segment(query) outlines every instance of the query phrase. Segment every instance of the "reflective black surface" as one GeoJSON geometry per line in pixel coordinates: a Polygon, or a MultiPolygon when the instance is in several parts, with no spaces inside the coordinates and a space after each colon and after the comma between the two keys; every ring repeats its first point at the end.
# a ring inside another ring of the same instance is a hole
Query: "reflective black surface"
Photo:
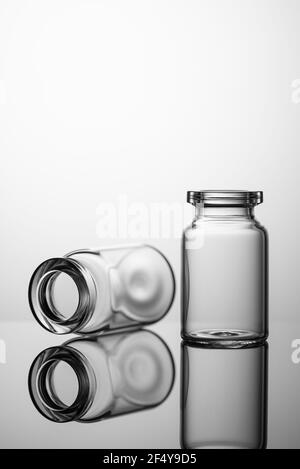
{"type": "MultiPolygon", "coordinates": [[[[181,354],[180,325],[166,319],[149,329],[155,331],[169,348],[175,363],[175,381],[170,393],[158,406],[150,408],[146,406],[138,411],[86,424],[74,421],[61,424],[47,420],[34,406],[28,390],[28,374],[35,357],[48,347],[61,346],[65,341],[60,337],[44,331],[33,321],[0,323],[0,410],[1,414],[0,431],[0,448],[178,448],[189,445],[180,441],[180,420],[181,354]]],[[[207,436],[202,429],[208,429],[212,438],[220,438],[220,432],[226,440],[226,429],[232,447],[237,435],[236,429],[248,430],[242,436],[258,446],[264,446],[266,427],[262,416],[268,414],[267,448],[300,448],[300,408],[299,404],[300,378],[300,355],[297,351],[300,346],[300,322],[289,323],[271,323],[268,356],[268,413],[264,407],[267,382],[263,380],[266,370],[266,350],[253,352],[238,350],[224,356],[222,351],[207,350],[200,354],[196,350],[193,356],[190,385],[192,393],[189,397],[189,418],[185,423],[197,440],[207,436]],[[225,422],[235,403],[233,422],[225,422]],[[203,409],[210,409],[212,416],[207,412],[203,416],[203,409]],[[208,396],[209,385],[215,394],[208,396]],[[236,357],[242,352],[243,356],[236,361],[236,357]],[[214,376],[214,385],[208,375],[214,376]],[[226,410],[223,416],[219,409],[226,410]],[[224,425],[220,427],[220,418],[224,425]],[[219,433],[215,435],[215,428],[219,433]]],[[[72,401],[77,395],[65,397],[72,401]]]]}

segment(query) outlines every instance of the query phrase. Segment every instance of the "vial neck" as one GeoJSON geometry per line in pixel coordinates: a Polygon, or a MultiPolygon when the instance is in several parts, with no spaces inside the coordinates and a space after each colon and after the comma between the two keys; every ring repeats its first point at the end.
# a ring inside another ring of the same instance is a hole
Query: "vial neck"
{"type": "Polygon", "coordinates": [[[253,207],[241,206],[212,206],[204,205],[203,203],[195,204],[195,219],[201,219],[205,218],[210,219],[219,219],[217,218],[224,219],[250,219],[254,218],[254,211],[253,207]]]}

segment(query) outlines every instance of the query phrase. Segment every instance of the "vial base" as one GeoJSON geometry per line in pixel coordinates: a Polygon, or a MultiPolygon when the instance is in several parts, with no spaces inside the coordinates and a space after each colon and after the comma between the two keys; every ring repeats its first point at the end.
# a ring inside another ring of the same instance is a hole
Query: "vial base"
{"type": "Polygon", "coordinates": [[[227,329],[208,329],[204,330],[199,330],[188,332],[182,330],[182,338],[187,342],[204,347],[219,348],[245,348],[263,344],[267,338],[267,334],[259,334],[255,332],[243,330],[227,329]]]}

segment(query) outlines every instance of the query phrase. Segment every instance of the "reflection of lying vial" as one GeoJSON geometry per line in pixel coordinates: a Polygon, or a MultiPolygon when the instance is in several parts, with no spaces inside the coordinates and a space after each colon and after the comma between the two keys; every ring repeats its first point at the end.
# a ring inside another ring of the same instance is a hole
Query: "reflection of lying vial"
{"type": "Polygon", "coordinates": [[[93,333],[105,329],[127,327],[136,324],[147,324],[155,322],[162,318],[168,311],[173,301],[175,286],[173,272],[166,258],[156,249],[149,246],[144,245],[132,247],[110,248],[99,250],[83,250],[75,251],[61,258],[53,258],[45,261],[35,271],[31,279],[29,287],[29,301],[33,313],[42,326],[52,332],[60,334],[73,332],[82,334],[93,333]]]}
{"type": "Polygon", "coordinates": [[[138,330],[130,333],[112,333],[88,339],[78,339],[72,340],[59,347],[53,347],[45,350],[37,356],[31,367],[29,375],[29,389],[33,402],[37,408],[45,417],[56,422],[65,422],[73,420],[84,422],[90,422],[156,406],[163,402],[169,394],[173,386],[175,370],[172,355],[166,344],[154,333],[144,330],[138,330]]]}
{"type": "Polygon", "coordinates": [[[216,349],[182,344],[181,378],[181,448],[206,449],[266,449],[267,417],[267,344],[250,348],[216,349]]]}

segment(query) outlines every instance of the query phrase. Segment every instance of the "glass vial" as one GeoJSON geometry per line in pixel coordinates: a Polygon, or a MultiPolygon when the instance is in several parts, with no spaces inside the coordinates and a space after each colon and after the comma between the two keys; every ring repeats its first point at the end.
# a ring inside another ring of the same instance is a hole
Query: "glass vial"
{"type": "Polygon", "coordinates": [[[181,448],[200,449],[265,449],[267,445],[267,394],[268,348],[267,344],[255,346],[248,348],[226,348],[213,349],[193,343],[182,343],[181,370],[181,448]]]}
{"type": "Polygon", "coordinates": [[[59,334],[73,333],[84,334],[99,332],[103,330],[134,326],[138,324],[149,324],[160,320],[168,311],[172,304],[175,290],[175,282],[172,268],[163,254],[152,246],[142,245],[136,246],[81,250],[72,252],[61,258],[53,258],[45,261],[36,269],[31,279],[29,287],[29,301],[32,312],[40,324],[49,331],[59,334]]]}
{"type": "Polygon", "coordinates": [[[69,341],[62,346],[49,348],[40,353],[33,362],[29,374],[29,390],[33,403],[43,416],[53,421],[61,423],[70,421],[91,422],[149,408],[160,404],[167,398],[173,386],[175,369],[171,352],[165,343],[158,335],[146,330],[139,330],[129,333],[112,333],[88,339],[77,339],[69,341]]]}
{"type": "Polygon", "coordinates": [[[195,217],[183,234],[183,257],[182,266],[183,270],[182,295],[182,338],[213,346],[227,346],[235,343],[240,346],[263,342],[268,336],[267,301],[267,232],[254,217],[254,207],[263,201],[263,192],[233,191],[201,191],[199,192],[188,192],[187,201],[195,206],[195,217]]]}

